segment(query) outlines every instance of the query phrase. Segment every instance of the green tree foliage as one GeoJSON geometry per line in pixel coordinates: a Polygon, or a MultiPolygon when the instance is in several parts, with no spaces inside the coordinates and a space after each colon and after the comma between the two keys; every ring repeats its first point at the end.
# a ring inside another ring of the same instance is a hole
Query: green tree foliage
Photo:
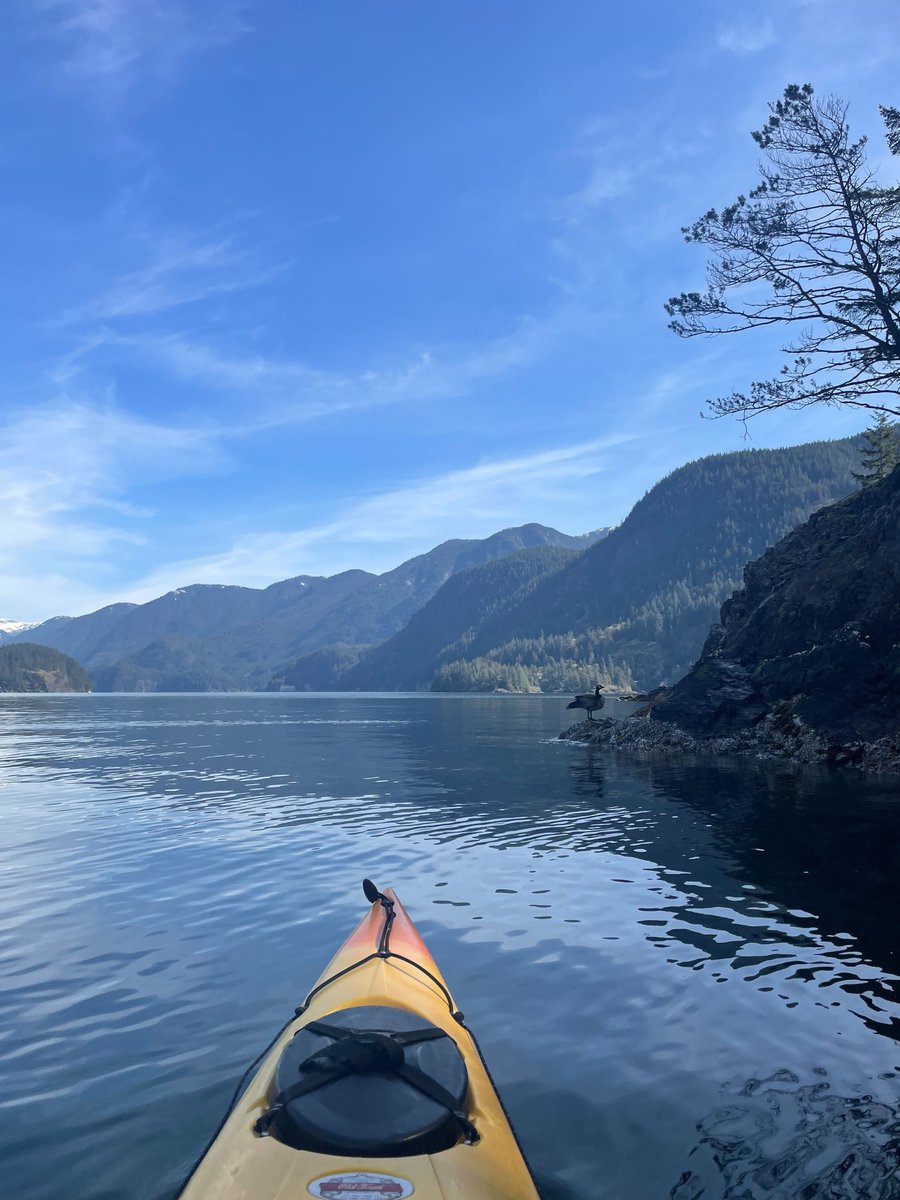
{"type": "Polygon", "coordinates": [[[32,643],[19,643],[0,646],[0,692],[87,692],[91,690],[91,680],[78,662],[55,649],[32,643]]]}
{"type": "Polygon", "coordinates": [[[518,665],[497,662],[482,658],[477,658],[469,661],[459,660],[441,666],[436,673],[432,687],[433,691],[468,692],[485,692],[504,691],[521,693],[535,690],[528,672],[518,665]]]}
{"type": "Polygon", "coordinates": [[[488,656],[465,660],[456,660],[439,666],[433,677],[432,691],[467,692],[501,691],[518,692],[585,692],[593,689],[597,683],[606,688],[629,690],[634,686],[629,669],[604,657],[595,658],[588,635],[578,638],[525,640],[511,643],[499,648],[488,656]]]}
{"type": "MultiPolygon", "coordinates": [[[[486,621],[525,597],[544,579],[552,575],[577,556],[577,552],[552,546],[539,546],[521,550],[499,559],[461,571],[451,576],[424,607],[411,618],[405,628],[375,650],[345,677],[343,686],[365,690],[398,689],[414,690],[428,687],[436,668],[445,663],[470,658],[469,647],[486,621]]],[[[536,683],[519,672],[505,682],[495,672],[490,685],[487,680],[475,690],[528,690],[536,683]]]]}
{"type": "Polygon", "coordinates": [[[900,462],[900,439],[896,425],[890,421],[885,413],[880,412],[875,415],[873,423],[864,433],[865,442],[861,449],[862,470],[854,473],[854,478],[863,487],[868,487],[886,477],[900,462]]]}
{"type": "Polygon", "coordinates": [[[221,672],[218,661],[200,640],[166,634],[138,652],[111,665],[94,668],[95,689],[99,692],[192,692],[229,690],[233,685],[229,677],[221,672]]]}
{"type": "Polygon", "coordinates": [[[725,598],[741,583],[744,566],[808,518],[811,512],[854,491],[853,473],[859,469],[859,438],[776,450],[751,450],[707,457],[677,469],[650,490],[615,531],[523,594],[487,616],[463,647],[445,660],[484,658],[542,668],[534,683],[547,690],[593,687],[592,663],[605,664],[609,683],[645,688],[680,677],[696,658],[725,598]],[[574,685],[572,666],[587,667],[587,676],[574,685]]]}
{"type": "Polygon", "coordinates": [[[334,644],[315,651],[296,659],[274,675],[267,690],[278,690],[283,686],[300,691],[325,691],[340,688],[342,679],[365,655],[373,650],[373,646],[364,644],[360,645],[334,644]]]}
{"type": "MultiPolygon", "coordinates": [[[[709,401],[713,413],[750,415],[779,407],[801,407],[818,402],[847,405],[900,415],[900,186],[880,187],[866,161],[866,138],[851,139],[845,103],[833,98],[820,102],[809,85],[786,87],[783,98],[771,105],[768,122],[752,135],[763,153],[758,186],[721,211],[712,209],[684,231],[686,240],[711,249],[706,292],[685,292],[666,303],[671,329],[680,336],[715,335],[776,326],[789,334],[783,349],[791,358],[776,378],[752,383],[749,393],[737,392],[709,401]]],[[[882,108],[890,151],[900,154],[900,112],[882,108]]]]}
{"type": "Polygon", "coordinates": [[[886,137],[890,151],[895,155],[900,155],[900,110],[894,107],[881,106],[880,110],[886,129],[886,137]]]}

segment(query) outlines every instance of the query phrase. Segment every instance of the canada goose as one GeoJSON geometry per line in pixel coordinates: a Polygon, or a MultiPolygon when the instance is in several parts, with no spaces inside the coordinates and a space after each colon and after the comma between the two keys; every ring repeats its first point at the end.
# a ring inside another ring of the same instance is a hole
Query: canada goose
{"type": "Polygon", "coordinates": [[[596,685],[594,693],[589,693],[577,695],[572,702],[567,705],[567,710],[581,708],[586,709],[588,713],[588,719],[592,720],[593,711],[602,709],[604,705],[604,698],[600,695],[601,689],[601,685],[596,685]]]}

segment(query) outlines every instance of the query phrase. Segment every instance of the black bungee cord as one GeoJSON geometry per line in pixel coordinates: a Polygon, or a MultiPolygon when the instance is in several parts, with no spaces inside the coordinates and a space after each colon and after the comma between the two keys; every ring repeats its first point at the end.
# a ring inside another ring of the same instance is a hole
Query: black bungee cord
{"type": "Polygon", "coordinates": [[[295,1011],[295,1016],[300,1016],[305,1012],[316,995],[331,984],[359,967],[379,958],[384,960],[395,959],[414,967],[429,979],[439,990],[447,1003],[450,1014],[457,1023],[464,1026],[464,1014],[456,1008],[447,987],[434,975],[419,963],[408,957],[390,949],[390,937],[396,914],[393,900],[384,895],[370,879],[364,879],[363,888],[366,897],[372,904],[380,903],[385,911],[385,920],[381,932],[377,949],[316,985],[307,996],[305,1000],[295,1011]]]}

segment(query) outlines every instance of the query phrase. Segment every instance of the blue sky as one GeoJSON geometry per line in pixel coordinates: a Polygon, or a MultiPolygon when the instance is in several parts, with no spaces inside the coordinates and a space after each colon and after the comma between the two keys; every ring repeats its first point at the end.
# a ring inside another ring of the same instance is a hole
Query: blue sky
{"type": "MultiPolygon", "coordinates": [[[[787,82],[805,82],[848,99],[855,129],[871,133],[873,157],[889,171],[876,105],[899,103],[900,17],[895,0],[872,0],[863,8],[831,0],[601,4],[594,2],[370,0],[13,0],[2,45],[2,247],[7,283],[2,296],[0,446],[0,615],[29,619],[86,611],[116,599],[144,600],[190,582],[264,584],[299,573],[326,574],[354,566],[380,571],[451,536],[475,537],[530,520],[577,532],[617,522],[657,478],[688,459],[749,444],[739,422],[700,420],[704,399],[774,372],[778,345],[764,338],[682,342],[666,330],[665,298],[703,282],[703,252],[682,242],[679,226],[752,185],[757,155],[749,134],[787,82]]],[[[750,445],[782,445],[859,430],[859,414],[810,410],[753,420],[750,445]]]]}

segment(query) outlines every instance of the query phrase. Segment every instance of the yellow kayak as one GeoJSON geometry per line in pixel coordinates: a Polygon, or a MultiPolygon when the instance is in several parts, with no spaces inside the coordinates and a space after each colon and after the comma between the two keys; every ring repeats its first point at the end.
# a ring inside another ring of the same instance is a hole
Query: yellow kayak
{"type": "Polygon", "coordinates": [[[368,880],[363,884],[372,908],[333,959],[297,1013],[271,1045],[255,1075],[232,1108],[180,1193],[182,1200],[305,1200],[308,1196],[339,1200],[537,1200],[538,1192],[473,1035],[468,1031],[428,950],[392,889],[382,893],[368,880]]]}

